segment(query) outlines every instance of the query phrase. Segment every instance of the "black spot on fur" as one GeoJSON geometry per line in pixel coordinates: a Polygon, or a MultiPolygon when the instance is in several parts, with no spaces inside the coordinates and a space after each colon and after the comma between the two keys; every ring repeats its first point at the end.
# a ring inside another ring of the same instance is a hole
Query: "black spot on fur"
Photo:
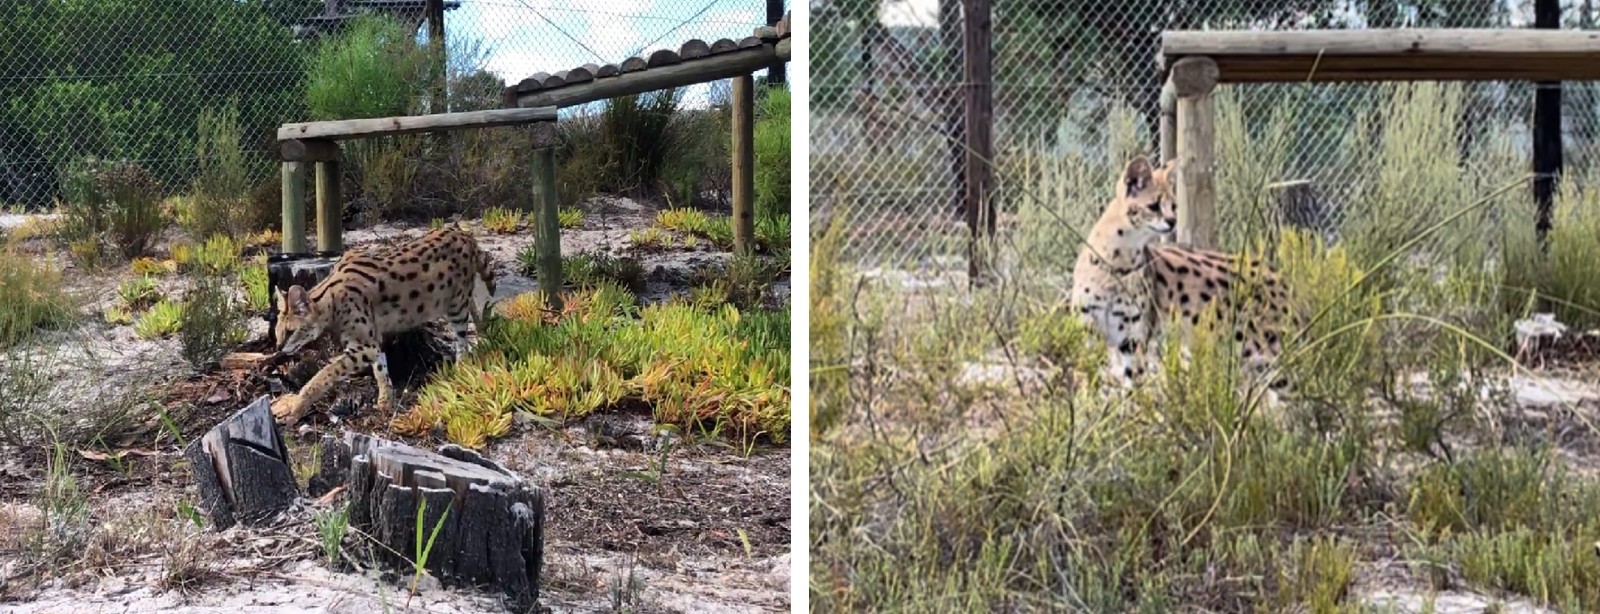
{"type": "Polygon", "coordinates": [[[1131,339],[1123,339],[1118,348],[1119,352],[1126,354],[1133,352],[1135,347],[1131,339]]]}

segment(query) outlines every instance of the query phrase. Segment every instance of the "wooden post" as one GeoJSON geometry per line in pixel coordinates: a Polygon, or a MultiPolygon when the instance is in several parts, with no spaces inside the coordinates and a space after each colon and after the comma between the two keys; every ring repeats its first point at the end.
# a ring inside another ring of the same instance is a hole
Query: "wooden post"
{"type": "MultiPolygon", "coordinates": [[[[1533,124],[1533,165],[1535,175],[1532,188],[1537,210],[1535,223],[1536,233],[1542,244],[1552,225],[1552,214],[1557,185],[1563,162],[1561,106],[1562,85],[1559,81],[1535,83],[1535,100],[1533,124]]],[[[1536,28],[1545,29],[1559,29],[1560,9],[1558,0],[1535,0],[1536,28]]]]}
{"type": "MultiPolygon", "coordinates": [[[[766,26],[775,26],[784,18],[784,0],[766,0],[766,26]]],[[[786,81],[786,63],[779,62],[772,65],[768,70],[767,86],[772,87],[781,87],[786,81]]]]}
{"type": "Polygon", "coordinates": [[[444,12],[443,0],[426,0],[424,8],[429,32],[428,36],[429,48],[432,55],[432,90],[429,103],[429,114],[445,113],[446,89],[446,72],[445,68],[446,58],[444,12]]]}
{"type": "Polygon", "coordinates": [[[563,282],[561,272],[562,257],[560,241],[559,212],[559,194],[557,190],[554,150],[556,143],[555,122],[536,123],[530,129],[532,133],[533,157],[532,177],[534,186],[533,203],[535,210],[535,245],[538,255],[538,285],[544,295],[546,306],[558,310],[562,307],[560,292],[563,282]]]}
{"type": "Polygon", "coordinates": [[[969,283],[981,286],[980,274],[983,268],[980,239],[993,236],[996,222],[992,204],[988,196],[991,173],[992,149],[992,39],[990,0],[965,0],[964,41],[965,110],[966,164],[965,199],[966,219],[971,235],[969,245],[969,283]]]}
{"type": "Polygon", "coordinates": [[[342,223],[341,170],[339,160],[315,162],[317,221],[317,245],[320,252],[339,252],[343,250],[342,239],[342,223]]]}
{"type": "Polygon", "coordinates": [[[1174,85],[1170,79],[1164,83],[1160,93],[1159,104],[1159,150],[1161,163],[1165,164],[1176,159],[1176,117],[1177,97],[1174,85]]]}
{"type": "Polygon", "coordinates": [[[754,122],[754,100],[753,75],[747,74],[732,78],[732,195],[734,238],[734,253],[747,254],[753,253],[755,248],[754,221],[754,146],[753,142],[754,122]]]}
{"type": "Polygon", "coordinates": [[[949,187],[947,206],[950,213],[958,215],[964,212],[966,176],[966,149],[964,103],[961,95],[963,74],[963,36],[961,14],[961,0],[939,0],[940,39],[943,46],[942,62],[939,67],[944,75],[944,87],[939,89],[940,95],[939,100],[943,107],[946,136],[949,153],[949,175],[953,180],[949,187]]]}
{"type": "Polygon", "coordinates": [[[1208,56],[1184,57],[1172,66],[1170,77],[1177,99],[1176,123],[1177,127],[1176,151],[1179,164],[1177,192],[1178,217],[1177,242],[1203,248],[1216,247],[1215,221],[1214,155],[1215,151],[1215,106],[1211,95],[1219,76],[1218,66],[1208,56]]]}
{"type": "Polygon", "coordinates": [[[302,162],[282,162],[282,185],[281,195],[282,203],[282,252],[286,254],[301,254],[307,252],[307,245],[304,202],[306,177],[306,164],[302,162]]]}

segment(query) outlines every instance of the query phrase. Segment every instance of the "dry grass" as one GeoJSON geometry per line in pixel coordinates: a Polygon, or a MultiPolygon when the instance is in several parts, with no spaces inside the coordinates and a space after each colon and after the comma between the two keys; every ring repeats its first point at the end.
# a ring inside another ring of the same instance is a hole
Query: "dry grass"
{"type": "MultiPolygon", "coordinates": [[[[1522,163],[1507,156],[1503,134],[1480,135],[1462,160],[1455,125],[1460,93],[1451,86],[1418,85],[1389,89],[1387,101],[1356,119],[1375,140],[1350,139],[1345,160],[1368,159],[1376,172],[1359,176],[1332,244],[1308,232],[1282,227],[1262,187],[1294,169],[1271,152],[1281,151],[1292,108],[1249,137],[1223,132],[1222,167],[1219,190],[1230,194],[1226,242],[1263,253],[1279,267],[1307,328],[1288,339],[1281,368],[1294,392],[1278,405],[1246,393],[1228,339],[1196,338],[1185,361],[1176,344],[1166,343],[1159,375],[1125,394],[1103,391],[1094,378],[1102,350],[1062,307],[1078,235],[1108,198],[1122,131],[1083,152],[1037,155],[1014,170],[1033,193],[1021,198],[1018,229],[995,246],[1003,273],[992,286],[972,291],[931,284],[913,290],[889,277],[861,279],[845,263],[813,253],[811,604],[828,611],[1360,611],[1356,570],[1392,553],[1418,563],[1414,580],[1451,579],[1484,592],[1507,591],[1569,612],[1600,610],[1593,550],[1600,528],[1592,518],[1600,483],[1572,463],[1582,449],[1507,442],[1501,425],[1517,417],[1491,385],[1515,367],[1507,354],[1512,319],[1524,315],[1528,297],[1509,297],[1509,285],[1535,285],[1575,321],[1596,308],[1586,293],[1591,230],[1576,191],[1563,196],[1568,234],[1559,256],[1534,260],[1505,224],[1532,227],[1532,218],[1514,207],[1527,194],[1522,163]],[[1001,374],[980,382],[969,374],[986,370],[1001,374]]],[[[1580,420],[1567,441],[1600,437],[1580,420]]],[[[1223,99],[1225,126],[1243,122],[1223,99]]]]}

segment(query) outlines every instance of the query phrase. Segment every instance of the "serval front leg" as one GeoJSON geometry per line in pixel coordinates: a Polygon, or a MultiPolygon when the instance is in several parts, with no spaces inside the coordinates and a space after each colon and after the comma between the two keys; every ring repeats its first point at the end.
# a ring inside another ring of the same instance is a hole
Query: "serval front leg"
{"type": "Polygon", "coordinates": [[[388,376],[386,358],[375,343],[351,340],[340,355],[323,368],[296,394],[285,395],[273,403],[272,412],[280,424],[286,426],[298,422],[314,403],[325,397],[332,387],[360,369],[371,367],[378,386],[378,405],[385,410],[389,409],[393,398],[392,384],[388,376]]]}

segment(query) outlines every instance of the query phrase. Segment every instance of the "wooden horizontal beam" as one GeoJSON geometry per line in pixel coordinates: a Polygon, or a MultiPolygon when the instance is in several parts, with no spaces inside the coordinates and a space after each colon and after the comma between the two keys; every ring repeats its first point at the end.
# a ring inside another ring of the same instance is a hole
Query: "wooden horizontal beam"
{"type": "Polygon", "coordinates": [[[1491,29],[1388,29],[1380,30],[1296,31],[1167,31],[1162,34],[1162,61],[1165,68],[1183,57],[1206,56],[1217,62],[1220,83],[1375,81],[1411,81],[1600,80],[1600,32],[1567,30],[1491,29]]]}
{"type": "Polygon", "coordinates": [[[340,140],[421,132],[517,125],[556,120],[557,109],[549,106],[523,105],[523,108],[380,118],[326,121],[285,124],[278,129],[279,141],[317,139],[340,140]]]}
{"type": "Polygon", "coordinates": [[[604,77],[598,76],[575,83],[558,83],[550,79],[545,80],[540,88],[527,81],[515,87],[519,107],[569,107],[611,98],[685,86],[749,74],[783,60],[775,45],[762,42],[745,47],[680,62],[654,66],[640,66],[631,72],[626,64],[617,73],[604,77]]]}
{"type": "Polygon", "coordinates": [[[279,142],[280,159],[284,161],[303,162],[316,162],[337,161],[340,156],[340,147],[337,142],[329,140],[293,139],[279,142]]]}

